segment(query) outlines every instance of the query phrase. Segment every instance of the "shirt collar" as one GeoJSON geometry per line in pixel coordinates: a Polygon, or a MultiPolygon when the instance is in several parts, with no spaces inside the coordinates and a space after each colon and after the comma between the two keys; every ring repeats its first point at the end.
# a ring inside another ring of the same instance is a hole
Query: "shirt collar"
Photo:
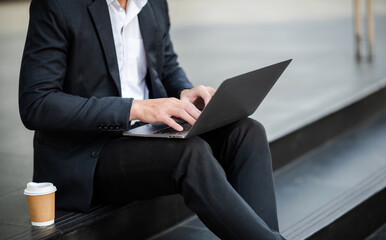
{"type": "MultiPolygon", "coordinates": [[[[147,0],[130,0],[129,5],[131,1],[132,1],[136,4],[139,9],[143,8],[147,3],[149,1],[147,0]]],[[[107,4],[109,5],[113,3],[113,2],[117,2],[118,4],[118,5],[120,4],[116,1],[118,0],[106,0],[107,4]]]]}
{"type": "Polygon", "coordinates": [[[106,0],[106,1],[108,5],[115,1],[116,0],[106,0]]]}
{"type": "Polygon", "coordinates": [[[148,0],[131,0],[135,2],[139,9],[140,8],[141,9],[147,4],[148,0]]]}

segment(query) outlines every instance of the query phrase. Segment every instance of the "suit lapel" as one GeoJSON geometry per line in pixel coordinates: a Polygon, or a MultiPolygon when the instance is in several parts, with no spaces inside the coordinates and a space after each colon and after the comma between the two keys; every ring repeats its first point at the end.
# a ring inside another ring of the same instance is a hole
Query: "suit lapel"
{"type": "Polygon", "coordinates": [[[140,28],[146,52],[154,51],[155,45],[154,47],[155,42],[155,38],[157,30],[156,22],[154,14],[149,2],[143,7],[143,8],[139,14],[138,16],[140,28]]]}
{"type": "Polygon", "coordinates": [[[161,81],[158,76],[156,69],[157,59],[157,50],[156,45],[157,41],[162,41],[162,39],[157,39],[159,28],[158,30],[156,19],[152,8],[150,2],[148,2],[141,11],[138,16],[141,33],[143,40],[147,59],[147,63],[148,73],[150,77],[150,85],[148,82],[148,89],[149,87],[151,97],[156,98],[163,97],[167,97],[167,94],[161,81]]]}
{"type": "Polygon", "coordinates": [[[121,97],[121,89],[119,73],[115,47],[110,18],[107,5],[106,0],[94,0],[94,2],[90,4],[88,8],[95,25],[97,31],[99,36],[106,59],[108,66],[109,71],[111,76],[115,83],[121,97]]]}

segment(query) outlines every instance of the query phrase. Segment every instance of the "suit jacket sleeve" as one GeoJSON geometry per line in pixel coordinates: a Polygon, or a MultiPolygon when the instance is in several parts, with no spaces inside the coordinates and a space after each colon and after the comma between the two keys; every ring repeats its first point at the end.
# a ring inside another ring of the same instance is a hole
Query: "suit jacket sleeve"
{"type": "Polygon", "coordinates": [[[165,0],[166,26],[166,34],[164,38],[164,47],[165,45],[164,54],[164,64],[162,74],[162,81],[169,96],[175,97],[179,98],[181,90],[193,88],[193,85],[189,81],[186,76],[185,72],[183,70],[179,65],[177,61],[177,55],[174,51],[172,42],[171,41],[169,32],[170,28],[170,22],[167,3],[165,0]]]}
{"type": "Polygon", "coordinates": [[[19,108],[21,117],[24,124],[27,128],[37,130],[72,130],[83,131],[96,130],[100,124],[109,123],[114,123],[115,131],[121,131],[129,128],[129,112],[131,107],[132,99],[125,99],[117,96],[96,98],[96,97],[85,98],[64,92],[63,88],[66,79],[67,63],[67,58],[70,46],[70,39],[66,23],[61,11],[59,4],[56,0],[49,1],[45,0],[33,0],[30,9],[30,22],[22,61],[19,85],[19,108]]]}

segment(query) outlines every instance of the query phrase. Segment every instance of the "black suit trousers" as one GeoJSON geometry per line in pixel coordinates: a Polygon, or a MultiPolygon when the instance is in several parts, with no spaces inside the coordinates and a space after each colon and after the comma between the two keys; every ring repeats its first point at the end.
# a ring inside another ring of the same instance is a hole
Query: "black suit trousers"
{"type": "Polygon", "coordinates": [[[278,232],[278,225],[271,159],[269,148],[264,128],[261,124],[251,119],[247,118],[199,136],[183,140],[179,139],[168,139],[121,137],[113,139],[106,144],[97,164],[94,180],[94,200],[99,202],[112,203],[125,203],[135,200],[147,199],[158,196],[178,193],[182,194],[187,207],[194,211],[209,229],[222,239],[283,239],[278,232]]]}

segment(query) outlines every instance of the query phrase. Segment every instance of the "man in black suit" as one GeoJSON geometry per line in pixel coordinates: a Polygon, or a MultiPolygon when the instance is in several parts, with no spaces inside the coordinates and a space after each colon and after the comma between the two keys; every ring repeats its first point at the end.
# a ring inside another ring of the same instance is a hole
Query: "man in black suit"
{"type": "Polygon", "coordinates": [[[34,181],[39,182],[45,181],[52,182],[57,186],[57,207],[83,211],[89,209],[92,202],[122,203],[164,195],[178,193],[182,194],[186,203],[214,233],[223,239],[283,239],[278,232],[278,225],[270,153],[264,129],[260,123],[250,119],[245,119],[202,135],[185,140],[149,139],[122,137],[121,132],[141,124],[131,124],[134,119],[146,122],[164,122],[177,130],[181,128],[171,117],[180,117],[193,125],[200,112],[193,103],[201,99],[206,104],[214,93],[214,89],[202,86],[193,87],[178,64],[169,35],[169,18],[166,0],[46,0],[32,0],[30,11],[30,20],[20,74],[19,105],[21,118],[27,128],[35,130],[34,143],[34,181]],[[112,17],[108,4],[116,4],[121,12],[134,1],[139,12],[137,16],[141,38],[138,46],[142,47],[146,61],[138,65],[145,73],[144,77],[136,80],[144,81],[147,93],[143,99],[134,99],[123,95],[123,66],[120,46],[126,44],[125,40],[119,43],[114,31],[112,17]]]}

